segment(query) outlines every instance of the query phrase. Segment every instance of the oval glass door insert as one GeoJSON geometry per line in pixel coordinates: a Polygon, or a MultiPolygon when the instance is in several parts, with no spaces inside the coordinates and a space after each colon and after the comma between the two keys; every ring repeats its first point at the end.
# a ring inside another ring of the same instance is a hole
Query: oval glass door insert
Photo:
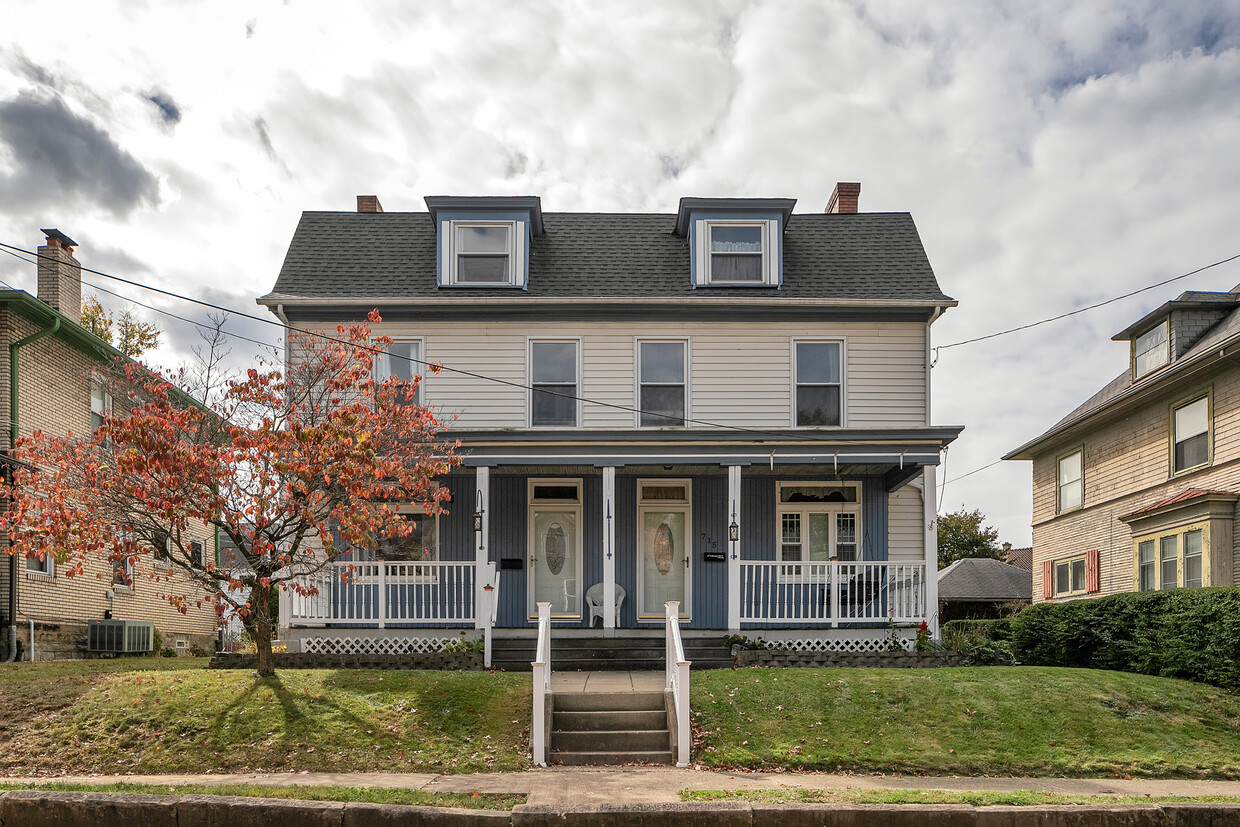
{"type": "Polygon", "coordinates": [[[656,568],[660,575],[666,576],[671,570],[674,556],[674,546],[672,530],[667,523],[663,522],[656,529],[653,541],[653,557],[656,568]]]}
{"type": "Polygon", "coordinates": [[[544,557],[547,566],[552,575],[558,576],[562,570],[566,560],[567,550],[567,541],[564,531],[558,522],[554,522],[549,526],[544,541],[544,557]]]}

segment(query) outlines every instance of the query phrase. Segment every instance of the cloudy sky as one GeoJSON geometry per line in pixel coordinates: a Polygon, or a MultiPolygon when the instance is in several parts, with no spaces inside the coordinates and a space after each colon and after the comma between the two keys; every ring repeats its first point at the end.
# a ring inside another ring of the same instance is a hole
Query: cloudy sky
{"type": "MultiPolygon", "coordinates": [[[[862,181],[862,211],[911,211],[943,288],[962,303],[935,325],[935,343],[944,345],[1084,306],[1240,253],[1240,6],[1223,0],[1111,3],[616,2],[334,3],[91,2],[55,4],[9,1],[0,35],[0,242],[33,249],[43,227],[58,227],[77,241],[86,266],[251,312],[272,284],[301,210],[353,209],[356,194],[377,193],[388,210],[420,210],[426,194],[538,194],[547,210],[672,211],[684,195],[796,197],[799,211],[821,211],[836,180],[862,181]]],[[[953,482],[1042,431],[1124,368],[1128,351],[1108,337],[1182,289],[1229,289],[1240,281],[1238,262],[1070,319],[978,344],[942,349],[934,372],[934,420],[969,429],[948,453],[943,508],[978,507],[1017,546],[1030,542],[1029,465],[1007,462],[953,482]]],[[[196,338],[193,326],[142,310],[168,332],[154,360],[177,365],[196,338]]],[[[0,281],[34,292],[33,266],[0,254],[0,281]]],[[[105,286],[187,317],[202,319],[202,309],[106,282],[105,286]]],[[[239,321],[232,331],[275,343],[278,330],[239,321]]],[[[235,342],[243,359],[257,348],[235,342]]]]}

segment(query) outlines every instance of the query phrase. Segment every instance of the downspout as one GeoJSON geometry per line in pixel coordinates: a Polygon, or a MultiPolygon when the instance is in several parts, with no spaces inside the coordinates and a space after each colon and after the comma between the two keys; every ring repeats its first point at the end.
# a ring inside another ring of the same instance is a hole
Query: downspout
{"type": "MultiPolygon", "coordinates": [[[[14,448],[19,435],[19,393],[18,388],[19,366],[19,351],[21,347],[57,332],[61,325],[61,316],[54,315],[51,326],[12,343],[9,345],[10,431],[10,451],[14,448]]],[[[8,652],[4,662],[16,661],[17,637],[16,629],[18,568],[16,556],[9,555],[8,652]]],[[[33,626],[31,632],[31,651],[33,660],[33,626]]]]}

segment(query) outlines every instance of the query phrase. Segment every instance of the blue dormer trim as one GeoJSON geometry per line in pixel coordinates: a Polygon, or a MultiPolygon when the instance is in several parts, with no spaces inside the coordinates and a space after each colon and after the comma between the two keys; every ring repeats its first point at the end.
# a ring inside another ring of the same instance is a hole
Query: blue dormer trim
{"type": "Polygon", "coordinates": [[[692,287],[724,288],[729,287],[782,287],[783,261],[783,236],[796,199],[725,199],[681,198],[675,233],[687,236],[689,242],[691,267],[690,278],[692,287]],[[763,281],[729,282],[710,279],[704,270],[709,247],[709,238],[704,235],[709,229],[710,222],[752,223],[764,227],[763,281]]]}
{"type": "Polygon", "coordinates": [[[489,289],[528,289],[529,276],[530,243],[534,234],[544,234],[540,198],[533,196],[505,197],[495,196],[477,197],[429,196],[424,199],[436,228],[436,286],[454,289],[482,288],[489,289]],[[452,228],[456,222],[505,222],[514,225],[514,247],[511,252],[513,259],[510,264],[518,276],[514,284],[454,283],[448,269],[455,266],[452,248],[452,228]]]}

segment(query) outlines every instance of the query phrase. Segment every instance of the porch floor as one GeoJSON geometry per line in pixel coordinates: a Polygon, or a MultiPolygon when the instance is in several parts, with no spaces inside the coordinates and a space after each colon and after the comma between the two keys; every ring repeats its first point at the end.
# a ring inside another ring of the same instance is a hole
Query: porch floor
{"type": "Polygon", "coordinates": [[[637,692],[662,692],[665,687],[666,677],[663,671],[636,671],[556,672],[553,664],[551,687],[553,693],[586,693],[613,694],[637,692]]]}

